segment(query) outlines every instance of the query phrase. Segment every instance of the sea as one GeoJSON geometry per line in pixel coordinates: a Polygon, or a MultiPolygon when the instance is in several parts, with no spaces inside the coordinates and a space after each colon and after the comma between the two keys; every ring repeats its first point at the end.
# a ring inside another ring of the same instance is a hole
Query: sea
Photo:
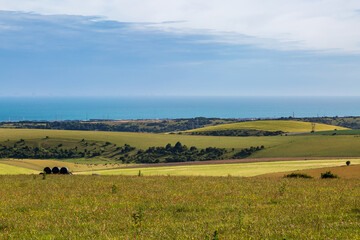
{"type": "Polygon", "coordinates": [[[158,119],[192,118],[197,117],[238,118],[245,118],[249,119],[260,118],[300,117],[347,116],[360,116],[360,97],[0,97],[0,121],[52,121],[104,119],[115,120],[158,119]]]}

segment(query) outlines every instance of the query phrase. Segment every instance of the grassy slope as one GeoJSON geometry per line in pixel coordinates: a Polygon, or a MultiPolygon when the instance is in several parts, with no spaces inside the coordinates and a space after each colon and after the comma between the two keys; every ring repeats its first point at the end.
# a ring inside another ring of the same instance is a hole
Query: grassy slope
{"type": "Polygon", "coordinates": [[[0,161],[0,175],[10,175],[27,174],[32,174],[37,173],[39,172],[28,168],[27,168],[16,166],[9,165],[7,164],[2,164],[0,161]]]}
{"type": "Polygon", "coordinates": [[[168,143],[174,144],[178,141],[188,146],[195,146],[199,148],[213,147],[230,148],[244,148],[254,146],[259,146],[263,145],[268,146],[272,146],[287,142],[287,139],[278,136],[269,138],[249,137],[245,138],[223,137],[193,136],[164,134],[138,133],[114,132],[82,131],[50,130],[19,129],[0,129],[0,142],[8,139],[13,140],[25,139],[43,138],[48,135],[51,138],[69,139],[71,140],[76,139],[80,141],[82,139],[98,141],[108,141],[118,145],[129,144],[132,146],[143,149],[154,146],[164,146],[168,143]]]}
{"type": "Polygon", "coordinates": [[[313,180],[291,179],[248,179],[229,177],[136,177],[114,176],[48,176],[44,181],[39,175],[35,179],[31,176],[0,176],[0,239],[96,239],[245,239],[357,239],[360,235],[360,214],[359,199],[360,191],[358,180],[313,180]]]}
{"type": "MultiPolygon", "coordinates": [[[[310,122],[293,121],[271,120],[265,121],[253,121],[228,124],[207,127],[191,130],[188,132],[195,131],[218,131],[223,130],[244,129],[250,129],[268,131],[272,131],[295,132],[309,132],[312,130],[312,126],[310,122]]],[[[336,129],[339,130],[343,130],[348,129],[342,127],[317,123],[316,122],[315,131],[327,131],[336,129]]]]}
{"type": "MultiPolygon", "coordinates": [[[[148,176],[150,175],[193,176],[229,176],[227,175],[235,176],[248,177],[271,173],[293,171],[304,169],[309,169],[327,167],[340,166],[345,165],[345,163],[348,159],[338,159],[336,160],[316,160],[294,161],[264,162],[250,163],[228,164],[206,165],[195,165],[163,167],[138,168],[120,169],[104,170],[88,172],[83,172],[82,174],[98,173],[102,175],[138,175],[140,169],[141,174],[148,176]]],[[[360,159],[349,159],[353,164],[360,164],[360,159]]]]}
{"type": "Polygon", "coordinates": [[[349,135],[335,136],[309,135],[305,136],[299,136],[283,137],[289,140],[285,143],[270,147],[256,153],[251,156],[253,158],[272,157],[341,157],[353,157],[360,156],[360,138],[349,135]]]}
{"type": "Polygon", "coordinates": [[[83,137],[87,140],[102,141],[109,141],[120,146],[126,143],[136,147],[144,149],[153,146],[164,146],[168,143],[174,144],[178,141],[189,146],[195,146],[199,148],[211,147],[232,148],[239,149],[247,147],[264,145],[265,149],[255,153],[250,158],[279,157],[355,157],[360,156],[360,138],[352,135],[313,135],[291,136],[255,137],[224,137],[202,136],[195,136],[160,134],[134,133],[106,132],[72,131],[50,130],[9,129],[0,129],[0,142],[9,139],[18,140],[21,138],[26,139],[43,138],[47,136],[64,140],[69,139],[81,140],[83,137]]]}

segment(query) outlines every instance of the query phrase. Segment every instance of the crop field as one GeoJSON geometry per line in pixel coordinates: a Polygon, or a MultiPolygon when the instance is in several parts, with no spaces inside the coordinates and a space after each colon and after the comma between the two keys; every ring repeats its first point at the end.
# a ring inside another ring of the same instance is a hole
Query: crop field
{"type": "MultiPolygon", "coordinates": [[[[312,124],[309,122],[296,121],[270,120],[264,121],[254,121],[234,123],[207,127],[190,130],[187,132],[196,131],[218,131],[225,130],[246,129],[250,129],[266,131],[272,131],[295,132],[308,132],[312,131],[312,124]]],[[[346,130],[347,128],[331,125],[316,123],[315,126],[315,132],[320,131],[328,131],[336,129],[339,130],[346,130]]]]}
{"type": "Polygon", "coordinates": [[[224,177],[154,177],[106,176],[48,176],[44,179],[39,175],[23,176],[0,176],[0,239],[7,239],[357,239],[360,234],[360,190],[358,180],[278,179],[224,177]]]}
{"type": "Polygon", "coordinates": [[[162,167],[131,168],[100,170],[81,172],[81,174],[86,174],[97,173],[103,175],[130,175],[137,176],[140,170],[141,175],[148,176],[156,175],[171,176],[229,176],[251,177],[264,174],[310,169],[339,166],[344,166],[346,161],[350,160],[354,164],[360,164],[360,159],[334,159],[328,160],[325,159],[321,160],[309,160],[262,162],[247,163],[227,164],[186,165],[162,167]]]}

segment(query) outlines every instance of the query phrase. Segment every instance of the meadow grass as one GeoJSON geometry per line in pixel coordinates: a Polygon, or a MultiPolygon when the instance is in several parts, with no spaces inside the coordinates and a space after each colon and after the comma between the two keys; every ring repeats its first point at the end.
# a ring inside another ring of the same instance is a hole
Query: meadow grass
{"type": "Polygon", "coordinates": [[[27,168],[17,166],[7,165],[9,164],[4,164],[0,162],[0,175],[10,175],[27,174],[31,174],[38,173],[37,171],[27,168]]]}
{"type": "MultiPolygon", "coordinates": [[[[261,121],[254,121],[234,123],[207,127],[186,131],[187,132],[197,131],[195,132],[204,131],[217,131],[226,130],[245,129],[249,129],[267,131],[272,131],[295,132],[308,132],[312,131],[312,123],[308,122],[296,121],[274,120],[266,120],[261,121]]],[[[343,127],[337,126],[318,123],[315,123],[315,131],[328,131],[336,129],[339,130],[344,130],[349,129],[343,127]]]]}
{"type": "Polygon", "coordinates": [[[44,181],[41,176],[0,176],[0,239],[357,239],[360,234],[360,190],[358,180],[268,179],[225,177],[142,177],[116,176],[47,176],[44,181]]]}
{"type": "Polygon", "coordinates": [[[257,162],[253,163],[222,164],[190,165],[163,167],[130,168],[101,170],[82,172],[78,174],[88,174],[97,173],[103,175],[130,175],[134,176],[138,175],[140,170],[142,175],[147,176],[159,175],[168,176],[231,176],[250,177],[265,174],[300,170],[307,169],[321,168],[326,167],[343,166],[347,160],[350,160],[354,164],[360,164],[360,159],[338,159],[327,160],[314,160],[292,161],[257,162]]]}
{"type": "Polygon", "coordinates": [[[70,171],[74,171],[76,172],[81,171],[98,170],[102,170],[121,167],[130,166],[132,165],[130,164],[112,164],[108,163],[102,164],[92,163],[94,164],[82,163],[77,163],[67,162],[67,160],[61,160],[29,159],[1,159],[0,163],[17,167],[25,168],[34,170],[38,171],[42,171],[46,167],[50,167],[52,168],[56,166],[59,167],[67,167],[70,171]]]}

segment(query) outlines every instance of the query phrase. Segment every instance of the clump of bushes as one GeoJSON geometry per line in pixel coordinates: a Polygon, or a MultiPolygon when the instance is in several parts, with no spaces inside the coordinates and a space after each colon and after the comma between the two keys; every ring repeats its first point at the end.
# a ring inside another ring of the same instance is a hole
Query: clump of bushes
{"type": "Polygon", "coordinates": [[[310,179],[308,178],[313,178],[313,177],[307,174],[303,173],[293,173],[283,176],[286,178],[305,178],[310,179]]]}
{"type": "Polygon", "coordinates": [[[328,171],[324,173],[321,173],[321,177],[322,179],[331,178],[338,178],[338,176],[332,173],[330,172],[332,171],[328,171]]]}
{"type": "Polygon", "coordinates": [[[351,162],[350,161],[346,161],[346,165],[349,166],[351,162]]]}

